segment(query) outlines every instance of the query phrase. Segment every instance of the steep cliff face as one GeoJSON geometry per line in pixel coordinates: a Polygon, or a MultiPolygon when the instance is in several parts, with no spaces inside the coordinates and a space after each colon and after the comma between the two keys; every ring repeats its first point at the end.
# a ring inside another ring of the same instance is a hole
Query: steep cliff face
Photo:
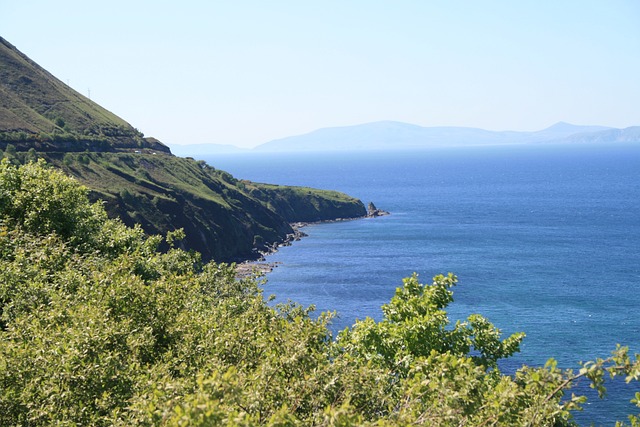
{"type": "Polygon", "coordinates": [[[146,138],[127,122],[69,87],[32,61],[4,39],[0,38],[0,154],[13,162],[25,162],[42,156],[51,164],[66,171],[88,187],[94,200],[103,200],[110,216],[119,217],[128,225],[140,224],[148,234],[163,233],[182,227],[186,233],[182,248],[199,251],[205,260],[232,261],[256,258],[261,252],[284,240],[294,232],[289,222],[310,221],[363,216],[365,212],[359,201],[337,193],[314,190],[251,184],[238,180],[229,174],[192,159],[173,156],[167,147],[154,138],[146,138]]]}
{"type": "Polygon", "coordinates": [[[234,261],[258,258],[263,251],[284,240],[294,232],[289,223],[361,217],[367,213],[361,201],[337,192],[253,183],[238,180],[226,172],[218,170],[200,161],[163,154],[128,153],[47,153],[46,157],[54,165],[74,176],[92,190],[91,197],[95,200],[103,200],[110,215],[120,217],[127,225],[140,224],[149,234],[162,233],[179,228],[185,229],[186,237],[182,243],[184,248],[199,251],[205,260],[234,261]]]}
{"type": "Polygon", "coordinates": [[[319,190],[303,187],[285,187],[267,184],[249,183],[247,187],[250,195],[266,204],[285,218],[288,222],[312,222],[363,217],[367,213],[363,203],[359,200],[335,191],[319,190]]]}

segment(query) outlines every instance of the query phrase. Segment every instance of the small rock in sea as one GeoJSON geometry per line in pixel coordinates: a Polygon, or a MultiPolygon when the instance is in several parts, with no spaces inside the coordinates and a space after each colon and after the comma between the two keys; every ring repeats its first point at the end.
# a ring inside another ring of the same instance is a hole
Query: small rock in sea
{"type": "Polygon", "coordinates": [[[375,206],[373,202],[370,202],[368,206],[367,213],[366,217],[376,217],[380,216],[389,215],[390,213],[386,211],[379,209],[375,206]]]}

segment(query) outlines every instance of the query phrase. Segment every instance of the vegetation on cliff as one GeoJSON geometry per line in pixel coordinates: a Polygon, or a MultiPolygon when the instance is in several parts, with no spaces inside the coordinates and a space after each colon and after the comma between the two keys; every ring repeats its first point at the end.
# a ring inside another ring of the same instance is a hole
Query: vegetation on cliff
{"type": "MultiPolygon", "coordinates": [[[[499,330],[479,314],[452,325],[445,310],[452,300],[455,275],[437,276],[430,285],[422,285],[416,276],[405,279],[390,302],[382,307],[383,320],[363,319],[333,338],[327,327],[331,314],[310,317],[310,310],[291,304],[271,307],[263,297],[257,278],[236,279],[233,265],[201,263],[197,254],[174,248],[162,253],[156,250],[162,237],[147,237],[139,227],[127,227],[118,219],[108,219],[102,205],[88,201],[88,190],[63,173],[39,162],[17,167],[4,158],[0,166],[0,425],[187,426],[240,425],[296,426],[300,425],[453,426],[571,426],[571,412],[580,408],[584,398],[566,393],[579,377],[589,378],[601,393],[605,374],[625,377],[628,382],[640,378],[640,359],[629,357],[625,348],[618,348],[610,359],[585,363],[576,372],[559,370],[552,359],[543,367],[522,367],[513,375],[501,374],[498,362],[517,351],[524,334],[502,338],[499,330]]],[[[176,230],[163,239],[174,247],[184,233],[176,230]]],[[[631,426],[640,425],[638,418],[630,417],[631,426]]]]}
{"type": "Polygon", "coordinates": [[[94,151],[110,151],[122,149],[138,149],[147,148],[168,153],[168,148],[152,138],[144,138],[143,134],[119,117],[72,89],[34,62],[8,42],[0,37],[0,97],[2,101],[0,107],[0,147],[5,148],[10,142],[20,151],[27,151],[30,147],[40,151],[83,151],[87,149],[94,151]]]}
{"type": "MultiPolygon", "coordinates": [[[[52,165],[75,177],[90,189],[89,196],[92,201],[102,200],[109,217],[118,218],[131,227],[138,223],[147,234],[163,234],[180,228],[185,231],[185,237],[180,244],[180,248],[198,251],[205,260],[234,261],[257,258],[294,234],[290,222],[362,217],[367,213],[361,201],[338,192],[296,187],[270,185],[238,180],[228,173],[214,168],[203,162],[160,153],[124,152],[37,153],[33,151],[25,153],[13,153],[5,151],[2,155],[17,164],[42,157],[52,165]]],[[[161,249],[167,249],[168,245],[162,244],[161,249]]]]}
{"type": "Polygon", "coordinates": [[[2,154],[16,164],[40,158],[74,176],[90,189],[90,199],[103,200],[109,216],[121,218],[128,226],[139,224],[147,234],[165,233],[181,228],[187,233],[181,244],[182,248],[198,251],[205,260],[227,261],[256,258],[294,233],[289,222],[308,221],[361,217],[367,213],[360,201],[340,193],[251,183],[239,180],[202,162],[173,156],[168,148],[154,138],[147,138],[125,121],[67,86],[0,37],[0,147],[2,154]]]}
{"type": "MultiPolygon", "coordinates": [[[[84,425],[107,426],[263,425],[280,426],[315,425],[421,425],[570,426],[572,411],[579,409],[585,398],[566,394],[574,382],[584,376],[602,393],[604,375],[623,376],[628,382],[640,378],[640,361],[618,347],[610,358],[584,364],[576,372],[559,370],[552,360],[543,368],[523,367],[513,375],[501,374],[498,362],[518,351],[522,333],[502,339],[500,331],[479,314],[451,325],[445,311],[457,280],[453,274],[435,277],[431,285],[422,285],[416,276],[405,279],[377,322],[368,317],[333,337],[327,327],[333,315],[311,316],[311,310],[293,304],[270,306],[261,293],[259,278],[238,279],[234,266],[202,260],[255,256],[254,247],[267,248],[292,231],[288,223],[360,216],[366,212],[361,202],[336,192],[243,182],[202,162],[174,157],[160,142],[144,136],[116,116],[74,92],[0,38],[0,146],[3,158],[0,164],[0,425],[84,425]]],[[[631,426],[640,426],[638,417],[630,417],[631,426]]],[[[640,392],[633,401],[640,406],[640,392]]]]}

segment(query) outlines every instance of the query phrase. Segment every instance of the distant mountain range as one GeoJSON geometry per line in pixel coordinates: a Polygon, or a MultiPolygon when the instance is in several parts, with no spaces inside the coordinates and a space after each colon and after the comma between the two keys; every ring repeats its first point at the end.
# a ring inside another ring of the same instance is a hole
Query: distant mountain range
{"type": "MultiPolygon", "coordinates": [[[[582,126],[561,122],[542,130],[531,132],[507,131],[491,131],[477,128],[459,127],[426,127],[394,121],[381,121],[351,126],[323,128],[306,134],[273,140],[255,147],[252,152],[346,151],[371,150],[412,150],[431,147],[548,143],[598,143],[621,142],[640,142],[640,126],[619,129],[601,126],[582,126]]],[[[183,155],[193,155],[214,154],[247,151],[230,145],[201,144],[194,146],[172,146],[172,150],[183,155]]]]}

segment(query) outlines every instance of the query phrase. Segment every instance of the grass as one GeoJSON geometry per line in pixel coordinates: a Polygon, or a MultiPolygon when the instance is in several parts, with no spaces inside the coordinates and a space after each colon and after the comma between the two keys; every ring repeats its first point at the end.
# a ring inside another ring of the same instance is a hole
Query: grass
{"type": "Polygon", "coordinates": [[[183,227],[187,235],[184,246],[202,253],[204,258],[222,261],[231,261],[255,258],[263,251],[287,238],[293,232],[290,222],[310,222],[363,216],[366,210],[360,201],[338,192],[299,187],[292,187],[253,183],[237,179],[228,173],[210,166],[203,162],[160,153],[155,154],[126,152],[41,153],[50,163],[74,176],[91,190],[93,200],[102,199],[110,215],[121,217],[129,226],[139,222],[148,233],[164,233],[183,227]],[[261,247],[255,247],[254,242],[259,242],[261,247]]]}
{"type": "Polygon", "coordinates": [[[32,61],[4,39],[0,38],[0,97],[3,101],[0,105],[0,141],[5,149],[7,143],[16,143],[24,145],[23,150],[33,147],[40,151],[54,151],[55,143],[75,141],[78,149],[83,150],[97,144],[102,150],[122,148],[143,148],[150,145],[139,131],[124,120],[71,88],[32,61]]]}

